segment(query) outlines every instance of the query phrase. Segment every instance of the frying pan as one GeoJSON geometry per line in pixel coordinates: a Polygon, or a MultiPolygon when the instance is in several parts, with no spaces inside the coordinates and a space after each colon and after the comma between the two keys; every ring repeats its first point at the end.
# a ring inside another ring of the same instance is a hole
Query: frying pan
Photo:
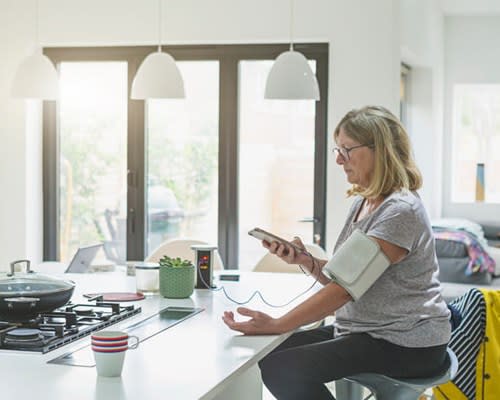
{"type": "Polygon", "coordinates": [[[10,264],[11,272],[0,278],[0,318],[12,320],[20,320],[29,319],[40,313],[49,312],[67,303],[72,296],[76,284],[72,281],[36,273],[30,269],[30,260],[17,260],[10,264]],[[26,263],[26,272],[22,273],[15,273],[15,266],[22,263],[26,263]]]}

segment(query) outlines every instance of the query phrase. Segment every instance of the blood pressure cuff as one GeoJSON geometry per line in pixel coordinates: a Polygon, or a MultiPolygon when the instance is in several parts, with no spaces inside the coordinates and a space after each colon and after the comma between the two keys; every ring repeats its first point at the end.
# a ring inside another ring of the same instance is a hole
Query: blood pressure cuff
{"type": "Polygon", "coordinates": [[[349,237],[338,249],[330,260],[323,268],[323,273],[344,288],[351,296],[356,301],[365,293],[390,265],[390,261],[381,250],[379,244],[357,228],[349,237]]]}

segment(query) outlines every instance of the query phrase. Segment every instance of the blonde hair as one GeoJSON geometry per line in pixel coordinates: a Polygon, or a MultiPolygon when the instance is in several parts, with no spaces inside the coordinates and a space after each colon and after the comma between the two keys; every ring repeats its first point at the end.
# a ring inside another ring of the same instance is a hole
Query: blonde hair
{"type": "Polygon", "coordinates": [[[367,106],[360,109],[351,111],[346,114],[337,126],[334,133],[334,138],[338,139],[341,128],[347,136],[363,145],[372,146],[375,154],[375,165],[372,182],[365,189],[355,185],[346,193],[350,195],[360,195],[367,198],[375,198],[381,196],[386,196],[396,191],[406,189],[412,191],[418,190],[422,185],[422,176],[413,158],[409,136],[399,120],[388,110],[379,106],[367,106]]]}

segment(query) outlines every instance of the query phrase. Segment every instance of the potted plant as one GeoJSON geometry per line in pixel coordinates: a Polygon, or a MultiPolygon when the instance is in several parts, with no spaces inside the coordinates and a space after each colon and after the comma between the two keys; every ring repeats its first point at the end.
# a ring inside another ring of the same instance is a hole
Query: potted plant
{"type": "Polygon", "coordinates": [[[167,298],[187,298],[193,293],[195,282],[195,268],[191,261],[177,257],[178,258],[172,258],[166,255],[159,260],[160,270],[159,274],[160,282],[160,294],[167,298]]]}

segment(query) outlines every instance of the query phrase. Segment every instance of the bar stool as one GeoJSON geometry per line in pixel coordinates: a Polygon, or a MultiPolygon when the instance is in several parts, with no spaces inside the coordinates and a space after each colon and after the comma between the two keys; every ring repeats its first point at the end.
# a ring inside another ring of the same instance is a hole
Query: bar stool
{"type": "MultiPolygon", "coordinates": [[[[365,373],[355,375],[344,378],[345,380],[359,384],[369,389],[376,400],[417,400],[428,388],[443,384],[454,378],[458,369],[458,361],[452,350],[447,348],[447,360],[448,368],[443,374],[430,378],[422,378],[412,379],[408,378],[402,379],[396,379],[379,374],[365,373]]],[[[351,394],[347,400],[360,400],[359,391],[351,390],[351,394]]]]}

